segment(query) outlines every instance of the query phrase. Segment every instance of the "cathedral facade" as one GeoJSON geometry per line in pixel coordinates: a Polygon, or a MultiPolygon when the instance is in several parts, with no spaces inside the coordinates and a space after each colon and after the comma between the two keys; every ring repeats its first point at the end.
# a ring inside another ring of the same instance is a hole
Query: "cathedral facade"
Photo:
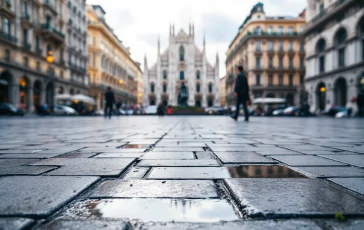
{"type": "Polygon", "coordinates": [[[170,26],[169,41],[169,46],[164,52],[160,53],[160,42],[158,38],[157,62],[149,68],[146,56],[144,62],[144,89],[143,106],[156,105],[162,102],[165,106],[169,105],[174,106],[192,106],[203,107],[220,106],[219,69],[219,58],[216,54],[216,62],[214,67],[209,63],[206,57],[206,46],[205,39],[203,39],[203,47],[201,51],[195,44],[195,39],[194,26],[190,24],[188,35],[182,28],[176,35],[174,26],[170,26]]]}

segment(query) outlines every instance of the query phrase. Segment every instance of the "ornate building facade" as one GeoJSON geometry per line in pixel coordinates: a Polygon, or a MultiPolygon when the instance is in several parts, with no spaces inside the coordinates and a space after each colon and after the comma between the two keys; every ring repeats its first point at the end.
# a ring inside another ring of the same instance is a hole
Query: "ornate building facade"
{"type": "Polygon", "coordinates": [[[231,43],[227,52],[226,67],[226,90],[227,104],[230,106],[235,104],[234,89],[235,81],[237,74],[236,69],[236,65],[243,65],[249,81],[251,98],[285,98],[289,104],[296,105],[303,103],[305,67],[304,65],[305,61],[304,40],[302,33],[306,23],[304,12],[297,17],[277,16],[273,17],[265,15],[263,3],[258,3],[252,9],[250,14],[241,25],[237,34],[231,43]]]}
{"type": "Polygon", "coordinates": [[[147,58],[145,56],[144,65],[144,87],[143,106],[153,105],[157,105],[162,102],[165,105],[170,105],[175,106],[179,105],[186,106],[194,106],[203,107],[220,105],[219,72],[219,59],[217,54],[215,66],[210,65],[206,57],[206,49],[205,38],[203,41],[203,47],[202,51],[196,46],[195,41],[194,26],[190,24],[188,35],[182,28],[176,35],[174,26],[170,26],[169,41],[169,46],[162,54],[160,51],[160,42],[158,38],[157,62],[152,67],[148,68],[147,58]]]}
{"type": "Polygon", "coordinates": [[[78,21],[77,24],[79,43],[75,48],[79,49],[83,48],[76,66],[79,80],[75,83],[69,70],[70,66],[67,53],[68,48],[73,49],[67,41],[70,37],[66,36],[69,27],[68,19],[75,17],[67,15],[70,14],[70,4],[66,5],[68,1],[54,0],[39,0],[35,1],[23,0],[0,0],[0,102],[7,102],[19,107],[28,112],[33,112],[36,106],[45,103],[50,104],[54,104],[56,94],[68,93],[72,89],[76,92],[87,94],[86,60],[84,39],[86,32],[86,28],[85,15],[86,5],[84,0],[71,1],[77,3],[76,12],[78,21]]]}
{"type": "Polygon", "coordinates": [[[97,109],[104,109],[104,94],[109,86],[111,87],[115,95],[116,101],[121,103],[124,106],[136,105],[138,93],[137,89],[138,81],[138,76],[142,75],[142,73],[139,65],[131,59],[130,49],[124,46],[117,36],[114,33],[112,28],[105,22],[105,12],[100,5],[88,6],[87,19],[88,17],[88,47],[89,61],[88,70],[90,78],[90,85],[89,96],[94,98],[96,101],[97,109]]]}
{"type": "MultiPolygon", "coordinates": [[[[364,92],[364,5],[363,1],[357,0],[308,0],[307,17],[308,24],[304,32],[305,36],[307,57],[306,58],[307,73],[305,78],[306,82],[306,88],[309,94],[309,102],[312,112],[323,111],[334,105],[345,106],[361,92],[364,92]]],[[[351,106],[355,113],[357,109],[355,103],[351,106]]]]}

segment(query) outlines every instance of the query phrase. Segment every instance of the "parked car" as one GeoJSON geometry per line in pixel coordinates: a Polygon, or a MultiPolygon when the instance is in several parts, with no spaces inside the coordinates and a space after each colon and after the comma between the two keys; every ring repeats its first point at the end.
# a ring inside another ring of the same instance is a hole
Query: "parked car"
{"type": "Polygon", "coordinates": [[[221,107],[209,107],[205,109],[205,113],[208,115],[224,115],[225,112],[223,108],[221,107]]]}
{"type": "Polygon", "coordinates": [[[145,114],[149,115],[153,115],[157,114],[157,106],[148,106],[145,110],[145,114]]]}
{"type": "Polygon", "coordinates": [[[274,110],[272,115],[275,116],[284,116],[284,110],[286,109],[277,109],[279,110],[274,110]]]}
{"type": "Polygon", "coordinates": [[[341,106],[334,106],[336,105],[332,106],[327,110],[325,111],[325,115],[328,115],[334,117],[337,113],[342,112],[343,112],[347,109],[345,107],[341,106]]]}
{"type": "Polygon", "coordinates": [[[19,108],[18,108],[13,105],[9,103],[0,103],[0,115],[15,116],[24,116],[24,111],[19,108]]]}
{"type": "Polygon", "coordinates": [[[76,109],[75,111],[73,108],[63,105],[56,105],[54,108],[53,113],[56,115],[77,115],[76,109]]]}
{"type": "Polygon", "coordinates": [[[289,107],[283,110],[285,111],[283,112],[285,116],[299,116],[300,114],[300,109],[298,107],[294,106],[291,106],[289,107]]]}

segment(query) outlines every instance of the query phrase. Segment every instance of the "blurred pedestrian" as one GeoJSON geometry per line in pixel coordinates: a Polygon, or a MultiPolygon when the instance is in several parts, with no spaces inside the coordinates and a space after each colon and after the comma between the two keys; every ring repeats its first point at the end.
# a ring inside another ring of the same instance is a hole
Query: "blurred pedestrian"
{"type": "Polygon", "coordinates": [[[167,110],[167,114],[170,115],[172,115],[173,111],[172,108],[173,107],[169,105],[167,110]]]}
{"type": "Polygon", "coordinates": [[[163,103],[162,102],[158,105],[157,110],[157,114],[161,117],[165,116],[164,115],[164,111],[165,109],[163,103]]]}
{"type": "Polygon", "coordinates": [[[235,85],[234,94],[236,98],[236,109],[235,114],[232,118],[237,121],[240,111],[240,106],[242,103],[244,109],[245,121],[249,121],[249,112],[247,107],[247,103],[250,99],[249,92],[249,87],[248,83],[244,70],[243,66],[237,66],[238,74],[235,85]]]}
{"type": "Polygon", "coordinates": [[[108,115],[110,120],[111,119],[113,107],[114,101],[115,103],[114,93],[112,91],[111,87],[109,87],[108,86],[107,91],[105,94],[105,106],[104,115],[106,119],[108,115]]]}
{"type": "Polygon", "coordinates": [[[359,116],[364,116],[364,92],[362,92],[364,91],[360,92],[357,98],[356,103],[357,101],[358,112],[359,116]]]}

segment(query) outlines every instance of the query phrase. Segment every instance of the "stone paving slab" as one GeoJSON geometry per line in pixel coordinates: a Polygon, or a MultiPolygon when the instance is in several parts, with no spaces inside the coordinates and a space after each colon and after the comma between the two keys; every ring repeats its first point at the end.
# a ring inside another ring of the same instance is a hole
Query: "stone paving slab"
{"type": "Polygon", "coordinates": [[[2,159],[13,159],[17,158],[22,159],[44,159],[56,157],[62,155],[58,153],[47,153],[37,152],[39,153],[27,154],[1,154],[0,157],[2,159]]]}
{"type": "Polygon", "coordinates": [[[142,157],[145,153],[101,153],[94,157],[95,158],[138,158],[142,157]]]}
{"type": "Polygon", "coordinates": [[[22,149],[18,150],[19,149],[4,150],[0,150],[0,154],[31,154],[42,151],[43,149],[37,148],[39,149],[26,150],[22,149]]]}
{"type": "Polygon", "coordinates": [[[183,151],[188,152],[200,151],[204,151],[204,150],[201,146],[200,148],[198,147],[178,147],[178,146],[174,148],[167,147],[163,147],[157,146],[156,147],[151,150],[151,151],[156,152],[179,152],[183,151]]]}
{"type": "Polygon", "coordinates": [[[335,230],[339,230],[343,229],[348,230],[360,230],[364,229],[364,220],[353,220],[345,221],[341,222],[332,220],[327,220],[329,221],[318,221],[320,225],[324,229],[335,230]]]}
{"type": "Polygon", "coordinates": [[[350,155],[344,155],[339,154],[335,155],[320,155],[323,157],[334,160],[339,161],[344,163],[349,164],[360,167],[364,167],[364,154],[350,155]]]}
{"type": "Polygon", "coordinates": [[[45,176],[16,176],[14,177],[6,177],[0,178],[0,192],[1,196],[0,203],[0,216],[46,216],[52,213],[74,198],[85,189],[97,181],[99,177],[61,177],[57,176],[53,177],[45,176]]]}
{"type": "Polygon", "coordinates": [[[295,151],[301,151],[299,150],[306,151],[326,151],[335,150],[335,149],[323,146],[313,145],[304,144],[300,145],[279,145],[280,147],[295,151]]]}
{"type": "Polygon", "coordinates": [[[336,147],[339,149],[347,151],[351,151],[352,152],[364,154],[364,147],[362,146],[355,146],[353,147],[336,147]]]}
{"type": "Polygon", "coordinates": [[[225,180],[235,199],[237,199],[242,206],[246,206],[246,210],[250,216],[261,216],[259,215],[270,216],[333,216],[336,212],[340,212],[345,215],[354,214],[364,214],[364,200],[357,197],[345,191],[339,189],[332,184],[320,179],[303,179],[305,178],[289,179],[285,178],[279,179],[274,179],[261,178],[257,179],[227,179],[225,180]]]}
{"type": "Polygon", "coordinates": [[[57,167],[47,166],[27,166],[27,164],[37,162],[37,160],[31,159],[0,159],[0,176],[13,175],[39,175],[41,174],[49,171],[56,168],[57,167]]]}
{"type": "Polygon", "coordinates": [[[217,179],[230,178],[230,175],[227,169],[223,167],[154,167],[150,173],[147,178],[150,179],[217,179]]]}
{"type": "Polygon", "coordinates": [[[219,166],[218,162],[215,160],[200,160],[196,159],[194,160],[143,160],[139,163],[138,164],[139,167],[189,167],[187,166],[194,167],[204,167],[219,166]]]}
{"type": "Polygon", "coordinates": [[[168,160],[166,159],[173,160],[192,160],[196,158],[192,152],[148,152],[141,158],[144,159],[153,160],[151,159],[160,160],[168,160]]]}
{"type": "Polygon", "coordinates": [[[57,175],[80,176],[117,176],[121,174],[135,159],[135,158],[81,158],[72,159],[66,158],[53,158],[34,163],[29,165],[42,165],[61,166],[61,167],[46,174],[49,175],[57,175]]]}
{"type": "Polygon", "coordinates": [[[265,150],[257,150],[256,152],[263,155],[270,155],[268,156],[277,155],[303,155],[302,153],[294,151],[281,148],[277,148],[273,147],[272,148],[265,150]]]}
{"type": "Polygon", "coordinates": [[[118,148],[119,149],[113,148],[86,148],[79,151],[82,152],[89,152],[106,153],[112,153],[116,154],[121,153],[119,154],[128,153],[144,153],[146,149],[134,149],[128,148],[130,149],[118,148]]]}
{"type": "Polygon", "coordinates": [[[311,155],[339,155],[337,154],[342,155],[358,155],[360,154],[352,152],[346,151],[311,151],[303,150],[299,150],[300,153],[311,155]]]}
{"type": "Polygon", "coordinates": [[[217,157],[224,163],[227,164],[236,164],[240,163],[245,164],[273,164],[277,163],[277,162],[263,156],[263,155],[252,152],[216,152],[217,157]]]}
{"type": "Polygon", "coordinates": [[[310,230],[320,230],[321,228],[312,221],[308,220],[263,220],[261,221],[235,221],[231,222],[209,223],[140,223],[136,225],[136,229],[143,230],[161,230],[159,229],[168,230],[224,230],[266,230],[270,229],[289,230],[297,229],[310,230]]]}
{"type": "Polygon", "coordinates": [[[140,221],[147,222],[151,221],[158,222],[209,222],[228,221],[239,220],[231,204],[227,200],[213,199],[166,199],[144,198],[134,198],[132,199],[93,199],[83,200],[75,203],[68,209],[59,214],[59,218],[88,219],[102,218],[103,219],[116,219],[140,221]]]}
{"type": "Polygon", "coordinates": [[[346,164],[332,160],[331,160],[317,156],[307,155],[301,155],[287,156],[289,155],[284,156],[280,156],[276,155],[278,156],[270,156],[273,158],[286,164],[293,166],[345,166],[346,164]]]}
{"type": "Polygon", "coordinates": [[[195,152],[195,154],[198,160],[199,159],[204,159],[206,160],[215,159],[213,155],[211,154],[213,153],[207,152],[195,152]]]}
{"type": "Polygon", "coordinates": [[[130,228],[128,228],[128,224],[127,222],[108,220],[59,220],[55,220],[36,227],[34,230],[58,230],[62,229],[73,230],[96,230],[100,229],[113,230],[126,230],[130,228]]]}
{"type": "Polygon", "coordinates": [[[330,181],[331,181],[342,186],[354,191],[363,195],[364,195],[364,178],[331,178],[330,181]]]}
{"type": "Polygon", "coordinates": [[[22,218],[10,218],[12,217],[6,218],[1,218],[0,216],[0,229],[3,230],[22,230],[26,228],[31,226],[34,222],[32,219],[22,218]]]}
{"type": "Polygon", "coordinates": [[[362,169],[354,167],[343,167],[337,166],[339,167],[300,167],[294,168],[299,170],[310,174],[316,177],[321,177],[325,178],[334,177],[364,177],[364,169],[362,169]]]}
{"type": "Polygon", "coordinates": [[[193,198],[219,198],[214,184],[212,181],[186,180],[168,180],[164,181],[160,180],[126,180],[128,181],[120,180],[113,180],[111,181],[106,181],[96,188],[94,192],[88,197],[97,199],[98,198],[182,198],[186,199],[193,198]]]}
{"type": "Polygon", "coordinates": [[[150,168],[144,167],[135,167],[133,168],[123,176],[123,179],[141,179],[146,175],[150,168]]]}

